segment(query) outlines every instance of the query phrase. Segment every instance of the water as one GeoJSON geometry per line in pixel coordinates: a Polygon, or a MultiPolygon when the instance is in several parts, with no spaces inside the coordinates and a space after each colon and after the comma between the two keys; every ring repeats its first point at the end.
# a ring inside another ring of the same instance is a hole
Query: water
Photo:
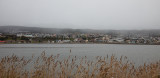
{"type": "Polygon", "coordinates": [[[82,57],[87,56],[87,58],[93,60],[92,58],[94,58],[97,56],[107,56],[107,54],[109,55],[114,54],[118,57],[122,56],[127,56],[129,60],[134,62],[137,64],[142,64],[145,62],[154,62],[160,60],[160,46],[158,45],[131,45],[113,44],[0,44],[0,58],[4,57],[5,56],[9,56],[13,54],[13,53],[18,56],[20,57],[24,56],[28,58],[30,58],[32,55],[33,53],[35,56],[39,56],[43,51],[45,51],[47,55],[51,55],[51,54],[55,55],[60,54],[61,57],[59,58],[63,58],[69,56],[71,50],[71,55],[79,57],[82,57]]]}

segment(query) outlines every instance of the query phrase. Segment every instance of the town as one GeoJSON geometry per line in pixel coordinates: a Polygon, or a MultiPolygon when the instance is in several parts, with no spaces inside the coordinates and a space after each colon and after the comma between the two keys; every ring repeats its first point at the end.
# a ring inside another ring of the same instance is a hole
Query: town
{"type": "Polygon", "coordinates": [[[39,33],[33,33],[22,31],[24,32],[20,32],[13,34],[8,34],[0,33],[0,43],[3,44],[1,43],[6,43],[10,44],[19,43],[19,44],[21,43],[25,44],[23,43],[51,43],[49,44],[60,43],[58,44],[63,43],[96,43],[113,44],[158,44],[156,45],[160,44],[160,36],[149,35],[143,34],[145,35],[139,34],[129,34],[125,35],[119,34],[111,34],[97,33],[99,34],[93,33],[71,33],[55,34],[39,33]]]}

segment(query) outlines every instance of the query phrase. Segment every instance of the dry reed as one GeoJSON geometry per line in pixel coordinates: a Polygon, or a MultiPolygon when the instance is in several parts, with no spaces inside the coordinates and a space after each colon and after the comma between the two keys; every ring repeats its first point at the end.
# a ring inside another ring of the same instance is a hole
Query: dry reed
{"type": "Polygon", "coordinates": [[[53,55],[49,56],[46,56],[44,51],[40,56],[35,59],[35,58],[33,55],[31,59],[26,59],[23,57],[21,57],[21,58],[13,54],[12,56],[8,56],[1,58],[0,63],[0,78],[160,78],[160,61],[154,62],[156,63],[145,64],[141,66],[135,67],[136,66],[132,63],[128,61],[127,57],[120,57],[119,59],[115,57],[115,55],[103,57],[99,56],[96,57],[94,61],[88,60],[86,56],[79,59],[75,56],[68,56],[66,59],[62,60],[58,60],[59,56],[59,54],[54,56],[53,55]]]}

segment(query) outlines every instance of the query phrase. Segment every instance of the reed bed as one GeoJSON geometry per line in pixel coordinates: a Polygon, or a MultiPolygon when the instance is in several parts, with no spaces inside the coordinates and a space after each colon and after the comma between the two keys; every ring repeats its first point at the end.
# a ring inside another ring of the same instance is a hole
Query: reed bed
{"type": "Polygon", "coordinates": [[[71,55],[66,58],[62,60],[59,60],[59,54],[55,55],[46,56],[45,52],[44,52],[38,57],[31,56],[33,57],[29,59],[27,59],[24,57],[19,57],[13,54],[12,56],[6,56],[0,59],[0,78],[160,78],[160,61],[154,62],[156,63],[145,64],[140,66],[136,66],[127,59],[127,57],[123,56],[125,57],[121,56],[120,58],[116,58],[116,56],[114,55],[104,57],[98,56],[94,58],[97,60],[88,60],[86,56],[82,57],[83,58],[78,58],[75,56],[71,56],[71,55]]]}

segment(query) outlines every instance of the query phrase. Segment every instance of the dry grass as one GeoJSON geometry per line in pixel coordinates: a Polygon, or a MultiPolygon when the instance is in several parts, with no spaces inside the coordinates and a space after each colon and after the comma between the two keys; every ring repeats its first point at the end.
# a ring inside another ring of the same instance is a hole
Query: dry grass
{"type": "Polygon", "coordinates": [[[94,61],[88,60],[86,56],[82,57],[83,58],[79,59],[75,56],[69,56],[65,59],[63,60],[58,60],[59,56],[59,55],[52,56],[54,55],[52,55],[48,57],[44,54],[46,53],[44,51],[39,57],[35,59],[34,55],[31,59],[24,59],[24,57],[17,57],[16,55],[8,56],[1,58],[0,65],[0,78],[160,78],[160,61],[159,61],[155,63],[145,64],[143,66],[135,67],[136,66],[132,63],[128,61],[127,57],[116,58],[115,55],[113,55],[109,57],[108,56],[104,57],[97,56],[94,61]]]}

